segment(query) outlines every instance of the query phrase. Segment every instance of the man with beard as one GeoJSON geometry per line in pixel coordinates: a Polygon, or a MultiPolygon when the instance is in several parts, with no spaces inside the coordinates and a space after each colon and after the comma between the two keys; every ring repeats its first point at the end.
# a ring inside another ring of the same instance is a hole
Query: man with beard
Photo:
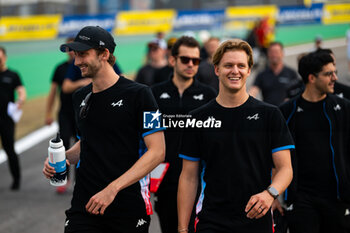
{"type": "Polygon", "coordinates": [[[280,107],[282,112],[287,120],[287,124],[294,139],[296,148],[293,162],[294,178],[292,184],[288,189],[286,200],[289,205],[285,213],[291,233],[318,233],[323,232],[344,233],[344,226],[350,227],[349,211],[350,207],[350,182],[349,178],[350,162],[350,121],[350,102],[333,94],[337,78],[337,72],[332,54],[327,53],[315,52],[304,56],[299,60],[298,69],[305,85],[305,90],[300,94],[280,107]]]}
{"type": "Polygon", "coordinates": [[[299,80],[296,72],[290,68],[286,66],[283,62],[284,55],[283,50],[283,45],[279,42],[274,42],[269,45],[267,52],[268,62],[268,67],[257,75],[253,85],[249,91],[249,94],[254,97],[257,97],[260,92],[262,93],[263,101],[277,106],[284,102],[287,97],[287,91],[289,87],[296,84],[299,80]]]}
{"type": "MultiPolygon", "coordinates": [[[[144,113],[151,114],[155,121],[158,116],[157,105],[150,89],[116,74],[112,67],[115,62],[115,58],[113,54],[115,47],[114,39],[110,33],[98,26],[86,26],[78,33],[73,42],[61,45],[61,51],[71,50],[75,51],[75,65],[79,67],[83,77],[92,78],[92,83],[78,90],[73,96],[73,103],[80,140],[70,149],[66,153],[68,162],[75,164],[80,160],[80,165],[77,171],[77,177],[70,209],[66,211],[65,232],[118,232],[147,233],[149,227],[152,210],[148,189],[149,181],[148,173],[164,160],[165,148],[163,128],[149,128],[144,126],[144,113]],[[145,144],[148,149],[143,155],[139,154],[140,144],[145,144]]],[[[42,173],[48,178],[52,177],[55,172],[46,159],[42,173]]]]}
{"type": "MultiPolygon", "coordinates": [[[[174,116],[184,115],[208,102],[216,96],[216,92],[213,88],[202,83],[194,78],[197,72],[200,61],[200,45],[193,37],[181,36],[175,43],[172,48],[171,55],[169,59],[171,66],[174,67],[174,74],[170,79],[152,87],[152,90],[163,116],[174,116]]],[[[169,168],[156,194],[157,199],[155,207],[159,217],[161,228],[163,233],[177,233],[177,195],[178,181],[182,166],[182,162],[178,155],[181,132],[179,128],[174,128],[168,127],[165,132],[166,146],[166,155],[165,162],[169,162],[169,168]]],[[[181,116],[170,120],[182,120],[181,116]]],[[[195,231],[191,227],[190,232],[195,231]]],[[[166,117],[162,118],[166,121],[166,117]]]]}

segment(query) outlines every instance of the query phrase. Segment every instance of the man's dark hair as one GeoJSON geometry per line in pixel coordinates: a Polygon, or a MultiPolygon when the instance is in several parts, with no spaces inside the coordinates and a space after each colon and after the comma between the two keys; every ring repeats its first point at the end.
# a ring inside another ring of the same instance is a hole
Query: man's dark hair
{"type": "Polygon", "coordinates": [[[327,48],[320,48],[315,51],[317,53],[321,53],[334,54],[332,50],[327,48]]]}
{"type": "Polygon", "coordinates": [[[6,57],[6,49],[4,47],[0,46],[0,52],[1,50],[6,57]]]}
{"type": "MultiPolygon", "coordinates": [[[[113,53],[110,53],[109,57],[107,61],[112,67],[113,67],[116,61],[116,58],[113,53]]],[[[97,53],[97,55],[103,54],[101,53],[105,52],[105,48],[97,48],[95,49],[97,53]]]]}
{"type": "Polygon", "coordinates": [[[298,67],[298,71],[303,80],[304,84],[308,83],[308,76],[311,74],[315,75],[315,76],[322,70],[323,66],[324,66],[330,63],[334,63],[334,59],[333,58],[330,54],[326,53],[312,52],[302,57],[299,62],[298,67]]]}
{"type": "Polygon", "coordinates": [[[270,48],[275,45],[281,46],[280,47],[283,51],[284,47],[282,43],[278,41],[275,41],[270,43],[268,48],[270,48]]]}
{"type": "Polygon", "coordinates": [[[197,40],[192,37],[187,36],[183,36],[179,38],[178,38],[172,48],[171,53],[174,57],[178,55],[179,53],[179,47],[182,45],[188,47],[193,48],[197,47],[200,51],[200,45],[197,40]]]}

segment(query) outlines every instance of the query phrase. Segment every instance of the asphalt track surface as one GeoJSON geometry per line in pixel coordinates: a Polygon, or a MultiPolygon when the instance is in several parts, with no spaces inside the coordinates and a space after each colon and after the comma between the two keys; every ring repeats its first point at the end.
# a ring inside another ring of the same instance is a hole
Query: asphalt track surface
{"type": "MultiPolygon", "coordinates": [[[[16,192],[10,191],[11,179],[8,169],[7,161],[0,164],[0,233],[56,233],[63,232],[65,216],[64,211],[70,207],[70,202],[73,189],[71,185],[65,194],[61,195],[56,194],[55,188],[50,185],[48,180],[42,174],[43,162],[47,155],[48,140],[52,136],[44,139],[38,144],[21,153],[20,159],[22,170],[22,185],[20,190],[16,192]]],[[[347,69],[345,40],[339,40],[328,43],[324,47],[331,46],[336,55],[340,82],[350,85],[350,78],[347,69]]],[[[286,63],[293,67],[296,67],[296,59],[297,53],[310,51],[313,45],[309,44],[303,46],[295,47],[286,49],[286,63]]],[[[160,233],[159,223],[155,213],[152,217],[150,233],[160,233]]],[[[249,87],[254,78],[254,73],[248,81],[249,87]]]]}

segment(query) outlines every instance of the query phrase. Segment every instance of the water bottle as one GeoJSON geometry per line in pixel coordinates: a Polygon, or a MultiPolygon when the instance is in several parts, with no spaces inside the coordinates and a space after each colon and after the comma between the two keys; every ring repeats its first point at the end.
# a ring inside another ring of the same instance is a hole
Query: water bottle
{"type": "Polygon", "coordinates": [[[62,186],[66,184],[67,182],[66,158],[65,153],[65,147],[63,146],[63,142],[60,138],[60,134],[58,133],[57,132],[56,138],[51,139],[49,143],[48,153],[48,157],[50,166],[54,167],[56,172],[52,178],[50,180],[50,184],[54,186],[62,186]]]}

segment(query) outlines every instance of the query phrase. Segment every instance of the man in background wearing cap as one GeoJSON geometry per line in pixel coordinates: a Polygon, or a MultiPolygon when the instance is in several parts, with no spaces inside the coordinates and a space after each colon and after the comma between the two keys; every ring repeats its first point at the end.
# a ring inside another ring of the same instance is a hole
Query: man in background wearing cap
{"type": "MultiPolygon", "coordinates": [[[[148,173],[164,159],[165,144],[162,128],[150,129],[143,129],[143,114],[150,113],[156,121],[159,116],[156,103],[149,88],[136,83],[116,74],[112,67],[115,62],[114,51],[115,45],[113,37],[106,31],[99,27],[88,26],[83,28],[78,34],[73,42],[61,45],[61,51],[71,50],[75,51],[75,63],[81,70],[83,77],[88,77],[92,79],[92,83],[78,90],[73,96],[73,103],[80,140],[65,154],[69,163],[77,164],[79,160],[80,166],[77,170],[77,177],[70,209],[66,211],[65,232],[140,232],[144,233],[148,232],[152,207],[149,199],[148,180],[148,173]],[[139,146],[142,142],[148,148],[147,152],[139,156],[139,146]]],[[[44,166],[43,173],[48,178],[52,177],[55,172],[46,160],[44,166]]]]}
{"type": "Polygon", "coordinates": [[[154,77],[156,70],[160,69],[166,66],[167,65],[167,61],[165,55],[166,50],[162,47],[161,46],[157,40],[152,40],[154,41],[149,42],[147,46],[147,60],[145,65],[139,69],[135,79],[136,82],[144,84],[150,86],[154,84],[155,82],[154,77]]]}

